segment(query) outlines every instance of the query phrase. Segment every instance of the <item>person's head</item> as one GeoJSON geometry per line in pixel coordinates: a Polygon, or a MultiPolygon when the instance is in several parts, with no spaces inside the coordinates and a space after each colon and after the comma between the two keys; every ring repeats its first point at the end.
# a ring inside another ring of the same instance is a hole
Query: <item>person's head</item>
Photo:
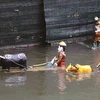
{"type": "Polygon", "coordinates": [[[58,52],[65,51],[65,47],[67,46],[65,42],[63,41],[61,41],[60,43],[59,41],[58,52]]]}

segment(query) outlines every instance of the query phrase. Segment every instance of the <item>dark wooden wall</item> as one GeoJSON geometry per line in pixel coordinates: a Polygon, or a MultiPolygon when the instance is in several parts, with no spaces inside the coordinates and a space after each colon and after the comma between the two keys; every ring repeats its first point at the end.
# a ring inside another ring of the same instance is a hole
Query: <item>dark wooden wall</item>
{"type": "Polygon", "coordinates": [[[100,0],[0,0],[0,46],[7,45],[23,44],[40,43],[44,43],[46,39],[47,42],[64,39],[83,36],[92,35],[93,35],[94,31],[94,18],[95,16],[99,16],[100,18],[100,0]]]}
{"type": "Polygon", "coordinates": [[[0,46],[5,45],[10,45],[21,44],[40,43],[44,43],[45,41],[45,24],[44,15],[43,0],[0,0],[0,46]]]}
{"type": "Polygon", "coordinates": [[[94,31],[94,17],[96,16],[100,17],[100,0],[44,0],[44,9],[45,13],[46,29],[46,39],[47,43],[49,40],[49,42],[51,41],[64,39],[76,37],[81,36],[93,35],[94,31]]]}

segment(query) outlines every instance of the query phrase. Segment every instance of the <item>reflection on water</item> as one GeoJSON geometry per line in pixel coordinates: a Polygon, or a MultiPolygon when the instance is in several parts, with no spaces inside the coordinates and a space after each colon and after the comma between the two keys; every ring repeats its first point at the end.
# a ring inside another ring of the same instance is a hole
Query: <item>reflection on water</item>
{"type": "Polygon", "coordinates": [[[4,82],[5,87],[18,87],[20,85],[25,85],[25,81],[27,80],[27,76],[26,75],[21,73],[17,74],[10,74],[6,73],[8,74],[0,74],[2,76],[0,76],[2,81],[4,82]]]}
{"type": "Polygon", "coordinates": [[[63,94],[63,92],[66,88],[66,82],[65,78],[66,74],[65,70],[61,69],[58,69],[58,87],[60,91],[61,94],[63,94]]]}
{"type": "Polygon", "coordinates": [[[98,73],[95,73],[95,83],[96,87],[100,88],[100,72],[96,72],[98,73]]]}
{"type": "Polygon", "coordinates": [[[91,78],[91,74],[81,74],[77,75],[69,74],[67,72],[66,79],[68,82],[72,82],[73,80],[76,81],[82,81],[86,79],[90,79],[91,78]]]}
{"type": "Polygon", "coordinates": [[[5,86],[15,86],[24,85],[27,78],[25,77],[27,76],[12,76],[10,77],[9,77],[5,79],[5,86]]]}

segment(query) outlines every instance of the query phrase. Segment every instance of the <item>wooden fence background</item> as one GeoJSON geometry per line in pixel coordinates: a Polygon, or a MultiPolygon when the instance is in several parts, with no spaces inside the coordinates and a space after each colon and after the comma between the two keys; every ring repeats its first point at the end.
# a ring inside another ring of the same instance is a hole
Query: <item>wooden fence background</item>
{"type": "Polygon", "coordinates": [[[45,13],[46,29],[46,41],[49,42],[61,39],[73,38],[74,37],[93,35],[94,31],[94,17],[96,16],[100,17],[100,0],[44,0],[44,9],[45,13]]]}
{"type": "Polygon", "coordinates": [[[45,41],[45,25],[44,14],[43,1],[41,0],[0,0],[0,46],[4,45],[8,45],[23,44],[40,43],[44,43],[45,41]]]}
{"type": "Polygon", "coordinates": [[[100,0],[0,0],[0,46],[7,45],[23,44],[40,43],[49,42],[57,40],[66,39],[76,37],[80,37],[84,36],[93,35],[94,31],[94,18],[95,16],[99,16],[100,18],[100,0]]]}

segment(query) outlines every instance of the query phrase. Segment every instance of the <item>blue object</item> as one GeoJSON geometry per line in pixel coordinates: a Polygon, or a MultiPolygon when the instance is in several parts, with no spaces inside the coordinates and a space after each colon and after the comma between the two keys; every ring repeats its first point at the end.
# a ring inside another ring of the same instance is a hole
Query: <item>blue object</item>
{"type": "Polygon", "coordinates": [[[46,67],[52,67],[55,61],[56,57],[56,56],[45,66],[46,67]]]}
{"type": "Polygon", "coordinates": [[[45,67],[52,67],[54,65],[51,63],[52,62],[48,63],[45,67]]]}

